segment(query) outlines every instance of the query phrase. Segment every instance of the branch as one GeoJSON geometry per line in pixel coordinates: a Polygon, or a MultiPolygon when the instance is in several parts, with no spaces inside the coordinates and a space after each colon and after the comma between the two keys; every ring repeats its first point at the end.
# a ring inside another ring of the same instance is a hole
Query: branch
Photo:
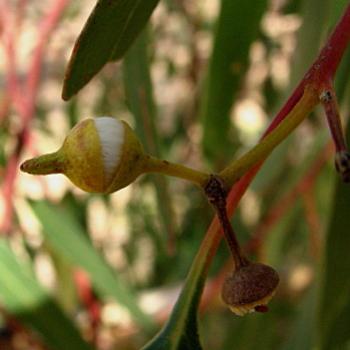
{"type": "MultiPolygon", "coordinates": [[[[281,124],[284,119],[288,118],[290,114],[293,114],[293,110],[304,94],[305,87],[308,85],[319,97],[322,92],[323,86],[334,74],[339,64],[341,58],[349,42],[350,36],[350,4],[346,10],[344,15],[339,22],[320,54],[280,111],[275,117],[265,132],[262,138],[263,139],[281,124]]],[[[196,290],[196,296],[202,292],[203,286],[203,281],[206,277],[210,265],[218,247],[222,237],[221,226],[216,216],[214,218],[203,240],[187,277],[185,285],[176,305],[180,305],[190,297],[189,290],[196,290]]],[[[231,189],[227,199],[227,212],[229,216],[232,216],[247,188],[261,167],[265,159],[261,158],[237,181],[231,189]]],[[[200,302],[197,296],[193,303],[200,302]]],[[[305,114],[309,111],[306,108],[305,114]]]]}

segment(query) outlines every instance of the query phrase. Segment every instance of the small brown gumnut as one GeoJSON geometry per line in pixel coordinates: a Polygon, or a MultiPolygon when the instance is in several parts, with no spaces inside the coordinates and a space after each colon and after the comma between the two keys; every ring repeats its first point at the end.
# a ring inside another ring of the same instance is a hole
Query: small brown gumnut
{"type": "Polygon", "coordinates": [[[279,277],[276,271],[272,267],[259,263],[249,263],[249,264],[235,271],[228,276],[225,281],[222,288],[222,298],[223,300],[235,314],[242,316],[249,312],[265,312],[268,310],[266,305],[274,295],[279,282],[279,277]]]}

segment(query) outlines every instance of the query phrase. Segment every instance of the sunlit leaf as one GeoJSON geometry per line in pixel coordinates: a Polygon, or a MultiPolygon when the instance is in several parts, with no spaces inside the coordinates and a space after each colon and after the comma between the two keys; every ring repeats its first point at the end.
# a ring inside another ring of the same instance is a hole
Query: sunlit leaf
{"type": "MultiPolygon", "coordinates": [[[[203,138],[203,144],[204,150],[209,158],[217,163],[224,160],[222,157],[226,154],[227,147],[231,144],[232,135],[230,135],[230,112],[232,103],[239,92],[239,86],[247,68],[249,49],[252,42],[257,36],[261,18],[266,8],[266,1],[242,0],[233,1],[231,0],[222,0],[220,14],[216,26],[214,45],[203,95],[201,109],[201,115],[204,133],[203,138]]],[[[231,148],[230,157],[233,153],[231,148]]],[[[234,140],[238,144],[237,140],[234,140]]]]}

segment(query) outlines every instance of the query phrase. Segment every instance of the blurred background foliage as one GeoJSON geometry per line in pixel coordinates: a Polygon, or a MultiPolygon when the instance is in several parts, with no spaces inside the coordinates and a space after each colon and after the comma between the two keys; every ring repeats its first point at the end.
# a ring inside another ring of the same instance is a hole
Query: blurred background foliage
{"type": "MultiPolygon", "coordinates": [[[[0,174],[2,179],[0,261],[0,350],[41,349],[139,349],[168,317],[213,214],[200,191],[184,181],[150,175],[144,176],[127,188],[108,196],[86,194],[74,187],[63,176],[37,177],[10,171],[13,162],[58,149],[70,128],[83,118],[101,115],[112,115],[124,119],[133,126],[148,151],[163,158],[209,171],[218,171],[229,161],[255,144],[265,127],[312,62],[330,30],[345,8],[346,0],[236,0],[164,0],[159,3],[147,27],[138,38],[121,62],[107,65],[72,101],[64,102],[60,98],[65,68],[74,43],[95,1],[67,2],[63,16],[50,36],[47,48],[43,55],[42,72],[34,102],[34,111],[24,141],[20,138],[26,122],[14,105],[9,92],[10,59],[4,18],[18,21],[14,44],[16,55],[16,73],[20,82],[26,79],[29,61],[40,33],[38,23],[55,1],[3,1],[11,11],[2,14],[0,27],[3,44],[0,49],[0,174]]],[[[200,330],[204,349],[350,349],[350,292],[349,225],[350,189],[336,179],[332,158],[332,149],[323,112],[317,109],[269,158],[243,199],[233,221],[242,243],[253,258],[271,264],[280,272],[281,286],[267,314],[251,314],[241,319],[229,312],[219,298],[222,278],[228,270],[229,258],[227,248],[223,243],[215,258],[204,294],[200,312],[200,330]]],[[[343,116],[347,119],[349,104],[350,55],[346,54],[337,75],[336,84],[343,116]]]]}

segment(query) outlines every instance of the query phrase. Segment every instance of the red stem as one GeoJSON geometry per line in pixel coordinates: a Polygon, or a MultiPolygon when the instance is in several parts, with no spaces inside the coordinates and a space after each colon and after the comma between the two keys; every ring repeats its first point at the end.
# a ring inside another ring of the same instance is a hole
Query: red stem
{"type": "Polygon", "coordinates": [[[91,338],[92,343],[96,345],[97,343],[98,328],[100,323],[101,317],[101,305],[94,292],[92,286],[90,279],[87,273],[81,269],[77,269],[75,272],[74,277],[77,289],[77,293],[80,300],[83,306],[85,307],[90,319],[90,324],[92,333],[91,338]]]}
{"type": "Polygon", "coordinates": [[[332,82],[329,83],[325,88],[323,92],[321,93],[320,98],[322,104],[326,115],[329,127],[335,146],[337,152],[346,151],[347,149],[345,138],[342,127],[342,125],[337,98],[332,82]]]}
{"type": "MultiPolygon", "coordinates": [[[[44,55],[44,50],[49,39],[61,16],[68,4],[70,0],[56,0],[53,5],[51,10],[45,15],[39,27],[37,44],[34,50],[32,61],[28,71],[27,78],[24,85],[19,82],[16,72],[16,60],[15,39],[16,25],[20,25],[21,19],[17,16],[10,24],[5,14],[10,13],[9,7],[3,2],[0,5],[0,20],[6,21],[6,30],[4,34],[4,40],[8,63],[7,84],[8,91],[16,109],[22,120],[22,128],[17,135],[17,145],[15,150],[8,161],[3,182],[3,193],[5,208],[4,210],[5,214],[0,226],[0,230],[5,233],[9,233],[11,225],[13,212],[12,201],[20,156],[25,145],[30,138],[30,123],[34,116],[35,112],[35,104],[40,78],[44,55]]],[[[27,1],[22,0],[20,5],[23,10],[27,1]]]]}
{"type": "MultiPolygon", "coordinates": [[[[348,46],[350,38],[350,3],[346,9],[342,17],[339,21],[336,27],[327,42],[314,65],[315,66],[320,65],[319,76],[320,82],[326,81],[327,77],[333,78],[336,71],[345,51],[348,46]]],[[[315,70],[318,67],[314,67],[315,70]]]]}
{"type": "Polygon", "coordinates": [[[40,35],[34,52],[29,70],[26,81],[26,92],[28,93],[27,114],[27,118],[31,118],[34,113],[35,102],[39,84],[41,73],[44,55],[44,51],[53,31],[58,23],[58,22],[69,2],[69,0],[56,0],[51,9],[43,19],[39,26],[39,31],[40,35]]]}
{"type": "MultiPolygon", "coordinates": [[[[333,77],[343,55],[350,41],[350,3],[346,9],[344,14],[315,61],[307,72],[304,77],[280,111],[273,120],[265,132],[263,136],[264,137],[277,127],[284,118],[285,118],[301,97],[306,84],[312,84],[318,91],[322,91],[323,85],[329,83],[329,77],[333,77]]],[[[231,189],[228,199],[228,212],[232,215],[237,206],[239,201],[263,163],[262,161],[244,175],[231,189]]]]}
{"type": "Polygon", "coordinates": [[[25,109],[23,94],[21,92],[20,84],[17,76],[16,69],[16,51],[15,49],[16,37],[17,32],[15,26],[16,23],[20,23],[18,17],[16,22],[13,17],[11,22],[9,15],[11,12],[9,7],[7,3],[3,1],[0,5],[0,21],[2,24],[2,36],[6,57],[7,70],[6,79],[6,88],[11,98],[13,103],[19,114],[23,113],[25,109]]]}
{"type": "Polygon", "coordinates": [[[334,30],[316,59],[301,81],[295,89],[290,97],[280,111],[275,117],[265,132],[263,136],[265,136],[275,128],[284,118],[288,114],[298,101],[301,98],[305,85],[311,83],[320,90],[324,84],[326,86],[331,78],[332,80],[342,57],[349,43],[350,37],[350,3],[346,9],[342,17],[339,21],[334,30]]]}
{"type": "MultiPolygon", "coordinates": [[[[319,94],[322,92],[323,86],[329,82],[330,78],[332,78],[349,43],[350,37],[350,3],[346,9],[344,14],[324,46],[319,55],[291,95],[278,114],[274,118],[262,137],[263,138],[267,135],[279,125],[293,108],[302,96],[306,85],[311,85],[319,94]]],[[[246,190],[258,172],[264,161],[261,161],[251,168],[230,190],[227,200],[227,211],[229,216],[232,216],[246,190]]],[[[209,227],[202,243],[201,247],[205,247],[208,242],[212,241],[211,249],[208,253],[205,269],[207,271],[220,242],[222,237],[220,227],[216,216],[209,227]]]]}
{"type": "MultiPolygon", "coordinates": [[[[271,229],[290,208],[297,198],[300,193],[303,193],[311,188],[316,180],[320,172],[333,153],[333,148],[332,143],[330,140],[320,152],[318,157],[300,181],[287,193],[273,205],[256,230],[253,236],[242,249],[246,253],[254,252],[259,249],[262,243],[271,229]]],[[[201,303],[201,311],[205,311],[211,303],[220,293],[223,283],[228,273],[232,271],[232,258],[230,257],[215,278],[211,280],[205,288],[201,303]]],[[[311,232],[312,253],[317,253],[319,250],[319,241],[315,236],[314,232],[311,232]]],[[[312,222],[314,225],[315,221],[312,222]]]]}

